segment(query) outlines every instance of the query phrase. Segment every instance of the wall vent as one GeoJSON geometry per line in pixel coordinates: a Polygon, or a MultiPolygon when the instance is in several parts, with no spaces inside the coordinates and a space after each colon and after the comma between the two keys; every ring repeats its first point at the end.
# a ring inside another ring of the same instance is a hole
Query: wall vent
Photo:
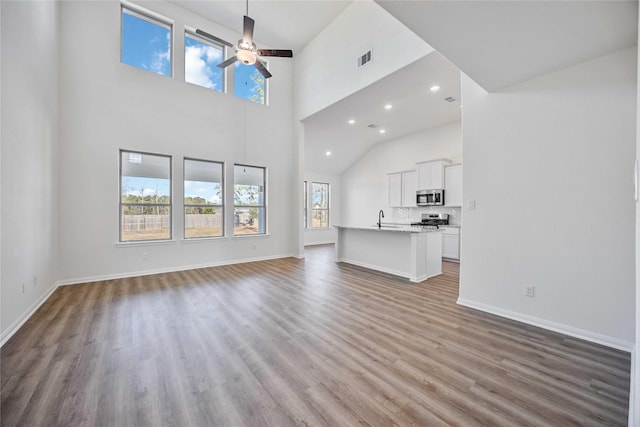
{"type": "Polygon", "coordinates": [[[357,63],[358,67],[362,67],[364,65],[368,63],[372,60],[372,52],[373,51],[369,50],[367,52],[357,58],[357,63]]]}

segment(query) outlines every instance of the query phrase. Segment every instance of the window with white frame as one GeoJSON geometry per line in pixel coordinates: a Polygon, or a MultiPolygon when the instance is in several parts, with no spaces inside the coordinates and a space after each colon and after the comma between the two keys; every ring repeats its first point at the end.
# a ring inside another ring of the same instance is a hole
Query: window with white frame
{"type": "Polygon", "coordinates": [[[219,237],[224,235],[224,168],[222,162],[184,158],[184,235],[186,239],[192,238],[219,237]]]}
{"type": "Polygon", "coordinates": [[[185,31],[185,81],[194,84],[220,92],[225,92],[224,70],[216,66],[224,60],[225,47],[204,39],[189,31],[185,31]]]}
{"type": "Polygon", "coordinates": [[[329,195],[329,183],[324,183],[312,182],[311,190],[312,204],[312,211],[311,228],[329,228],[329,195]]]}
{"type": "Polygon", "coordinates": [[[123,4],[121,8],[121,62],[136,67],[166,76],[172,76],[172,24],[157,18],[155,14],[149,11],[145,13],[144,9],[129,7],[123,4]]]}
{"type": "Polygon", "coordinates": [[[234,235],[249,235],[266,234],[266,168],[253,166],[236,164],[234,167],[234,235]]]}
{"type": "Polygon", "coordinates": [[[172,222],[171,215],[172,208],[171,199],[171,156],[121,150],[120,155],[120,242],[152,240],[167,240],[172,238],[171,226],[172,222]]]}

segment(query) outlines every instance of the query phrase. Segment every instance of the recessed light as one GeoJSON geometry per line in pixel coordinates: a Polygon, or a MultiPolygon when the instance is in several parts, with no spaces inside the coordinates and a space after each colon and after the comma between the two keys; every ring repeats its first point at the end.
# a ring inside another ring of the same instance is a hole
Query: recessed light
{"type": "Polygon", "coordinates": [[[327,156],[331,156],[332,152],[331,154],[331,151],[326,151],[325,155],[327,156]]]}
{"type": "Polygon", "coordinates": [[[391,104],[387,104],[383,107],[387,110],[393,109],[392,108],[393,106],[391,104]]]}
{"type": "Polygon", "coordinates": [[[353,119],[349,119],[348,122],[348,124],[355,124],[355,120],[353,119]]]}
{"type": "Polygon", "coordinates": [[[435,85],[430,88],[431,93],[432,92],[437,92],[440,88],[440,86],[436,85],[435,85]]]}
{"type": "Polygon", "coordinates": [[[379,133],[382,134],[386,133],[386,130],[385,129],[381,129],[380,128],[379,133]]]}

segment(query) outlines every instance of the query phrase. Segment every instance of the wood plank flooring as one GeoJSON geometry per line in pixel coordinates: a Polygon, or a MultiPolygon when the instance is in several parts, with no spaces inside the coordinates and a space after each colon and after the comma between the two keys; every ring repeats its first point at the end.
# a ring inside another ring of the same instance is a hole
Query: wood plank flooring
{"type": "Polygon", "coordinates": [[[11,340],[1,349],[1,426],[351,426],[360,425],[383,426],[477,426],[624,426],[627,422],[630,359],[628,354],[455,305],[458,287],[458,264],[444,263],[445,274],[418,284],[350,265],[334,263],[332,246],[308,247],[306,260],[286,259],[60,287],[11,340]]]}

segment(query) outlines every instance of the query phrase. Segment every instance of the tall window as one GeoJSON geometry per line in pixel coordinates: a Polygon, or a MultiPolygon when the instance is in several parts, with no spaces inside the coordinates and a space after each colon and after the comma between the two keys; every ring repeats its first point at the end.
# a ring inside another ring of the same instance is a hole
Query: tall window
{"type": "Polygon", "coordinates": [[[218,237],[224,235],[223,163],[184,158],[184,238],[218,237]]]}
{"type": "Polygon", "coordinates": [[[250,100],[259,104],[266,104],[266,80],[254,65],[246,65],[237,60],[234,67],[234,95],[238,97],[250,100]]]}
{"type": "Polygon", "coordinates": [[[205,40],[196,35],[185,31],[185,81],[194,84],[221,92],[224,92],[224,70],[216,66],[224,60],[224,47],[205,40]]]}
{"type": "Polygon", "coordinates": [[[304,180],[303,187],[303,197],[304,209],[303,207],[304,212],[303,216],[304,226],[305,229],[308,228],[308,182],[304,180]]]}
{"type": "Polygon", "coordinates": [[[167,76],[172,76],[171,57],[172,25],[155,18],[140,12],[122,6],[121,62],[159,74],[167,76]]]}
{"type": "Polygon", "coordinates": [[[120,241],[124,242],[129,241],[156,240],[171,239],[171,157],[168,156],[120,150],[120,241]]]}
{"type": "Polygon", "coordinates": [[[245,235],[266,234],[266,169],[262,167],[258,167],[236,164],[234,167],[234,235],[245,235]]]}
{"type": "Polygon", "coordinates": [[[329,228],[329,183],[322,183],[312,182],[312,228],[329,228]]]}

